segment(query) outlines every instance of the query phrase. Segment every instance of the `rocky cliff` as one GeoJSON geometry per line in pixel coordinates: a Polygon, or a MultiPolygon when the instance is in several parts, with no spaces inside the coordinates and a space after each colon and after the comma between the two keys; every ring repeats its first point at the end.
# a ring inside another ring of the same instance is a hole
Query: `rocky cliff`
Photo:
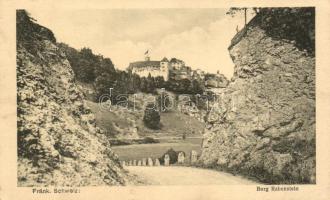
{"type": "Polygon", "coordinates": [[[82,93],[78,90],[74,81],[74,75],[65,54],[59,50],[53,33],[48,29],[37,24],[22,10],[17,10],[17,116],[18,158],[18,186],[46,186],[50,185],[63,186],[108,185],[118,185],[125,184],[126,179],[117,157],[111,150],[108,142],[103,134],[95,125],[95,119],[89,108],[84,103],[82,93]]]}
{"type": "Polygon", "coordinates": [[[234,76],[228,87],[220,95],[220,99],[208,116],[208,122],[203,143],[203,150],[200,161],[206,165],[220,169],[255,177],[265,183],[315,183],[315,90],[314,23],[314,8],[305,8],[303,9],[262,9],[246,27],[233,38],[229,51],[235,66],[234,76]]]}

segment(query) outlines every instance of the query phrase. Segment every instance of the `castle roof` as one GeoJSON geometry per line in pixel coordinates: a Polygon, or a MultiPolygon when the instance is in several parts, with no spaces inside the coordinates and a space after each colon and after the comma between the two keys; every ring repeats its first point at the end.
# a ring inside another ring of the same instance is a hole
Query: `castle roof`
{"type": "Polygon", "coordinates": [[[181,62],[182,64],[183,61],[179,59],[175,58],[173,58],[169,61],[172,63],[180,63],[181,62]]]}
{"type": "Polygon", "coordinates": [[[163,62],[169,62],[169,60],[165,57],[160,61],[163,62]]]}
{"type": "Polygon", "coordinates": [[[152,67],[159,68],[160,66],[160,61],[136,61],[138,62],[134,62],[130,63],[128,68],[130,69],[137,68],[152,67]]]}

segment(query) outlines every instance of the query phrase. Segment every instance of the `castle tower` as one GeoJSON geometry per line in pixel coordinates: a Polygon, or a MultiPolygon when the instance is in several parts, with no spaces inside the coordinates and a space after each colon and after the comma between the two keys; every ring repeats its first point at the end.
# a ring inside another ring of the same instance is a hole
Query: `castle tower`
{"type": "Polygon", "coordinates": [[[164,80],[167,81],[169,76],[169,61],[165,56],[160,62],[160,69],[164,77],[164,80]]]}
{"type": "Polygon", "coordinates": [[[145,61],[150,61],[150,56],[145,56],[145,61]]]}

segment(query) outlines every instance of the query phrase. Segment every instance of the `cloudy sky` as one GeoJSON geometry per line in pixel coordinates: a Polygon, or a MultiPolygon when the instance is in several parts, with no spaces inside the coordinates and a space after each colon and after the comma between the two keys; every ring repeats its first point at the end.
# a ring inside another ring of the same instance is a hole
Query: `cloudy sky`
{"type": "MultiPolygon", "coordinates": [[[[228,9],[210,9],[206,8],[200,9],[129,9],[87,10],[42,10],[37,8],[29,11],[32,17],[36,19],[38,23],[51,29],[54,33],[58,41],[66,43],[75,48],[90,47],[94,52],[111,58],[116,67],[120,69],[126,69],[129,63],[134,61],[143,60],[145,51],[149,49],[150,55],[152,60],[160,60],[165,56],[169,58],[174,57],[184,60],[186,64],[194,69],[199,68],[209,72],[215,72],[218,70],[229,78],[232,76],[234,66],[231,60],[227,49],[233,36],[236,32],[236,27],[242,28],[244,21],[243,15],[239,14],[233,18],[225,14],[228,9]]],[[[249,19],[253,16],[249,14],[249,19]]]]}

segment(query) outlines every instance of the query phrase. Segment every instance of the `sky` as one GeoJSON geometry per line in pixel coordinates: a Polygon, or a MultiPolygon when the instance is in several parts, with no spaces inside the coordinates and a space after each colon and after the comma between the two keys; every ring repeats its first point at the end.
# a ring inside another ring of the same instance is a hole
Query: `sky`
{"type": "MultiPolygon", "coordinates": [[[[160,60],[164,57],[170,58],[175,57],[185,61],[186,65],[190,66],[194,69],[201,69],[208,72],[215,73],[218,71],[223,74],[228,78],[232,77],[234,69],[234,65],[229,55],[228,48],[231,40],[236,33],[236,26],[240,29],[244,26],[244,17],[242,13],[238,13],[234,18],[225,14],[228,9],[220,8],[168,9],[115,9],[93,10],[48,10],[36,8],[28,11],[35,20],[40,24],[51,29],[53,31],[58,42],[63,42],[77,49],[88,47],[92,49],[94,53],[101,54],[105,57],[110,57],[116,68],[123,70],[127,68],[130,62],[144,60],[144,54],[148,49],[152,60],[160,60]]],[[[248,14],[248,19],[252,18],[252,14],[248,14]]]]}

